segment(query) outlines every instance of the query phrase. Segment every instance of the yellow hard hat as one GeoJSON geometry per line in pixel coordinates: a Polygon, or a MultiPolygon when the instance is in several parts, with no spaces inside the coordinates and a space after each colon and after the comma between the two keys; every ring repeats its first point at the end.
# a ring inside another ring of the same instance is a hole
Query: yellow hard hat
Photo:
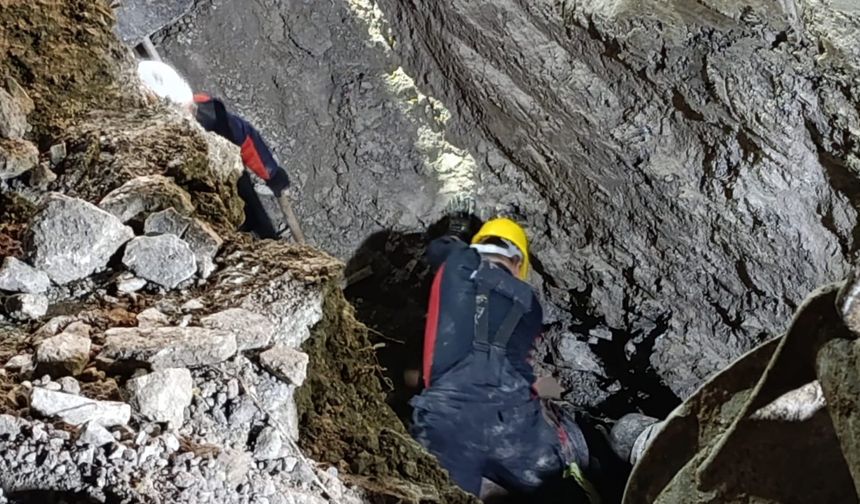
{"type": "Polygon", "coordinates": [[[523,255],[523,260],[520,267],[519,276],[521,279],[525,279],[527,275],[529,267],[528,239],[524,229],[513,220],[506,218],[495,218],[486,222],[472,239],[472,244],[477,244],[489,237],[495,237],[507,240],[517,247],[523,255]]]}

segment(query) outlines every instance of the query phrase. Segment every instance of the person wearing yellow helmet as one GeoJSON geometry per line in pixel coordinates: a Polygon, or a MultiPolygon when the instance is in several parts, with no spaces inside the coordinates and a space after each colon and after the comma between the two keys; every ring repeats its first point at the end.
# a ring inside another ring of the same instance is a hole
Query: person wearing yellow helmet
{"type": "Polygon", "coordinates": [[[521,225],[506,217],[488,220],[468,242],[455,230],[430,242],[424,257],[435,271],[429,302],[424,341],[423,391],[410,402],[413,407],[412,435],[436,457],[458,485],[468,492],[479,495],[483,478],[493,481],[515,495],[532,495],[548,482],[559,477],[570,464],[585,470],[590,459],[584,436],[575,423],[565,421],[563,429],[548,422],[535,387],[536,379],[530,360],[533,347],[543,328],[543,311],[534,289],[526,281],[530,260],[527,234],[521,225]]]}

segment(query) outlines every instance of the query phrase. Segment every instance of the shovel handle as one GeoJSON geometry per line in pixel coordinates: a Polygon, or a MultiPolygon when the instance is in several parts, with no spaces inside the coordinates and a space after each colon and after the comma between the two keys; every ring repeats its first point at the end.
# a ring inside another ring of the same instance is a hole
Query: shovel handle
{"type": "Polygon", "coordinates": [[[305,244],[305,237],[301,229],[297,218],[293,210],[290,199],[286,193],[282,193],[278,200],[287,222],[287,224],[295,241],[300,244],[305,244]]]}

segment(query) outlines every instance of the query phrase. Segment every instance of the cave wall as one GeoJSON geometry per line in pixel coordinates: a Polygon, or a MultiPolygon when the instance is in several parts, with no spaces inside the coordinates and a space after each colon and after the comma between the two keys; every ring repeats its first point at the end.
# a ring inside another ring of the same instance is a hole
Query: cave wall
{"type": "Polygon", "coordinates": [[[591,314],[603,317],[608,328],[626,332],[643,348],[654,345],[649,362],[677,395],[687,395],[709,374],[769,335],[780,332],[799,301],[819,283],[841,278],[856,250],[857,156],[858,96],[856,37],[860,12],[847,2],[543,1],[381,1],[401,38],[398,48],[409,63],[407,68],[447,103],[460,103],[464,120],[497,146],[538,185],[552,211],[528,218],[545,275],[553,279],[548,294],[556,305],[585,303],[591,314]]]}
{"type": "MultiPolygon", "coordinates": [[[[579,357],[580,343],[622,338],[624,358],[652,367],[674,394],[686,396],[707,376],[770,335],[781,332],[794,308],[814,286],[843,277],[856,250],[857,157],[858,101],[856,31],[860,14],[850,1],[817,1],[606,1],[332,0],[328,2],[207,0],[199,3],[191,14],[156,37],[159,50],[188,75],[196,88],[222,96],[260,127],[294,178],[300,216],[312,241],[345,259],[371,233],[390,227],[416,231],[439,216],[450,194],[467,191],[476,194],[483,217],[502,210],[525,221],[533,238],[537,272],[533,280],[548,302],[549,344],[556,349],[554,365],[563,367],[579,357]]],[[[569,367],[575,373],[608,374],[586,364],[569,367]]]]}

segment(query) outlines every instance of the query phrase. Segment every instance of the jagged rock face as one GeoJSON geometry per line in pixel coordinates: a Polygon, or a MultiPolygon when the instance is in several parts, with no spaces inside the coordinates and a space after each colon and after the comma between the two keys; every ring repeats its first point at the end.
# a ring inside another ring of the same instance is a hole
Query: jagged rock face
{"type": "MultiPolygon", "coordinates": [[[[521,2],[345,1],[250,6],[251,12],[275,10],[281,15],[239,16],[231,5],[215,0],[166,32],[162,49],[199,87],[223,95],[263,128],[297,182],[300,213],[313,240],[344,256],[377,226],[416,230],[440,215],[434,203],[444,199],[445,171],[431,160],[445,157],[442,147],[422,152],[423,132],[436,131],[462,148],[462,162],[475,164],[460,189],[475,187],[484,214],[507,210],[525,221],[533,238],[538,283],[550,304],[548,346],[606,334],[623,368],[654,369],[673,393],[685,396],[713,372],[766,337],[780,332],[793,309],[814,286],[843,276],[854,252],[857,150],[849,132],[858,128],[856,49],[849,41],[860,16],[851,5],[813,0],[781,5],[756,1],[729,4],[688,1],[661,3],[558,1],[521,2]],[[444,123],[407,113],[410,98],[432,110],[434,103],[394,77],[407,74],[453,111],[444,123]],[[234,50],[246,36],[259,41],[251,58],[234,50]],[[241,28],[225,37],[219,27],[225,18],[244,20],[241,28]],[[398,205],[407,184],[411,205],[398,205]],[[423,169],[404,169],[404,163],[424,163],[423,169]],[[393,23],[387,32],[382,13],[393,23]],[[335,199],[339,208],[324,207],[335,199]]],[[[601,376],[590,371],[562,372],[597,397],[601,376]]],[[[635,380],[608,368],[609,377],[635,389],[635,380]]],[[[577,355],[556,354],[556,365],[570,368],[577,355]]]]}

